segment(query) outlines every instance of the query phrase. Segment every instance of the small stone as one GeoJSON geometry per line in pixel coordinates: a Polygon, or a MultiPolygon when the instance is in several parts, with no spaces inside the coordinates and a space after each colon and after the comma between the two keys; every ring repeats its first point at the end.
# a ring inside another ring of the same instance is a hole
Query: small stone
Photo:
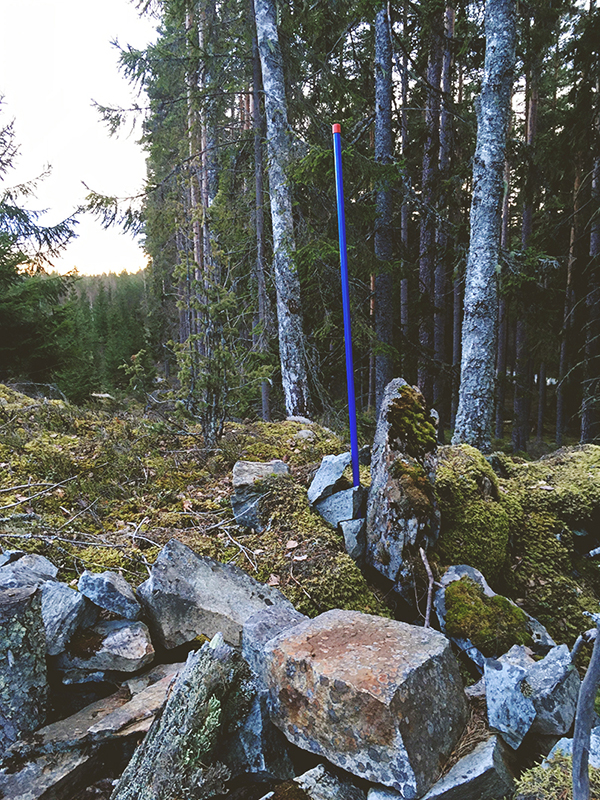
{"type": "Polygon", "coordinates": [[[344,536],[345,546],[347,554],[355,561],[360,562],[364,558],[366,546],[366,521],[363,517],[362,519],[345,520],[341,522],[339,526],[344,536]]]}
{"type": "Polygon", "coordinates": [[[260,503],[265,490],[256,484],[271,476],[283,476],[289,474],[289,466],[282,461],[277,459],[269,462],[257,462],[237,461],[233,468],[233,481],[234,493],[231,498],[232,508],[237,524],[261,531],[265,528],[260,517],[260,503]]]}
{"type": "Polygon", "coordinates": [[[490,727],[498,731],[506,743],[516,750],[531,727],[536,715],[536,709],[531,699],[524,697],[521,691],[521,681],[525,678],[533,660],[525,654],[525,649],[515,646],[499,659],[486,659],[484,671],[488,716],[490,727]]]}
{"type": "Polygon", "coordinates": [[[134,672],[148,665],[154,659],[154,651],[147,626],[139,621],[114,620],[101,622],[92,627],[79,632],[70,642],[70,651],[58,657],[57,668],[64,671],[82,669],[90,672],[111,670],[125,672],[134,672]]]}
{"type": "Polygon", "coordinates": [[[46,581],[42,586],[42,612],[46,636],[47,655],[54,656],[64,651],[67,644],[77,629],[90,626],[96,621],[98,610],[82,594],[63,583],[54,581],[46,581]]]}
{"type": "Polygon", "coordinates": [[[339,455],[330,455],[323,457],[321,464],[314,477],[308,490],[308,496],[309,504],[312,505],[332,495],[339,487],[341,479],[346,468],[351,462],[351,453],[343,453],[339,455]]]}
{"type": "Polygon", "coordinates": [[[359,486],[339,492],[315,503],[315,510],[330,524],[336,528],[341,522],[358,518],[364,513],[364,503],[366,496],[365,488],[359,486]]]}
{"type": "MultiPolygon", "coordinates": [[[[589,757],[589,765],[597,769],[600,769],[600,726],[592,729],[590,736],[589,757]]],[[[573,738],[561,738],[555,745],[547,756],[546,761],[551,761],[558,752],[565,756],[572,756],[573,742],[573,738]]]]}
{"type": "Polygon", "coordinates": [[[314,443],[316,440],[316,435],[313,430],[307,429],[302,429],[296,433],[293,438],[295,442],[302,443],[314,443]]]}
{"type": "Polygon", "coordinates": [[[111,571],[106,571],[102,573],[94,573],[87,570],[80,577],[78,585],[79,591],[98,606],[128,620],[138,620],[141,615],[141,608],[129,584],[122,575],[111,571]]]}
{"type": "Polygon", "coordinates": [[[564,735],[569,731],[574,720],[581,681],[577,669],[571,662],[570,649],[564,644],[552,649],[544,659],[535,663],[528,669],[525,681],[521,686],[521,691],[529,693],[536,710],[536,717],[532,727],[532,732],[548,735],[564,735]]]}
{"type": "Polygon", "coordinates": [[[514,778],[509,765],[510,757],[506,747],[498,737],[493,736],[489,739],[477,745],[474,750],[459,760],[442,779],[437,782],[422,800],[495,800],[512,794],[514,790],[514,778]]]}
{"type": "Polygon", "coordinates": [[[0,568],[0,590],[25,586],[32,586],[39,585],[45,581],[55,579],[59,570],[48,559],[41,555],[27,553],[11,561],[0,568]]]}

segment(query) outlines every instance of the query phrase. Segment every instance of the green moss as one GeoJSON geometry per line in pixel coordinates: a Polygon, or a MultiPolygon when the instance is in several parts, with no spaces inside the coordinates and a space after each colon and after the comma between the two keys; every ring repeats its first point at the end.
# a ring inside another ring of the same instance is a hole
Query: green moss
{"type": "MultiPolygon", "coordinates": [[[[572,757],[558,754],[548,763],[540,764],[522,773],[516,784],[515,800],[572,800],[572,757]]],[[[600,797],[600,769],[589,766],[590,796],[594,798],[600,797]]]]}
{"type": "Polygon", "coordinates": [[[477,648],[487,657],[499,656],[515,644],[530,644],[531,640],[526,623],[526,615],[522,610],[512,604],[507,598],[497,595],[491,598],[486,597],[479,585],[467,578],[452,582],[446,589],[445,600],[447,613],[446,620],[447,633],[453,637],[470,639],[477,648]]]}
{"type": "Polygon", "coordinates": [[[390,441],[398,440],[398,450],[414,458],[422,459],[425,455],[435,450],[437,441],[436,429],[430,416],[426,409],[424,398],[419,391],[412,387],[405,385],[399,389],[399,397],[395,398],[390,404],[387,418],[390,425],[389,436],[390,441]]]}
{"type": "Polygon", "coordinates": [[[438,451],[438,464],[435,480],[435,493],[441,513],[441,526],[437,553],[444,564],[467,564],[480,570],[492,584],[499,579],[507,560],[510,528],[507,510],[500,500],[498,480],[489,464],[479,451],[468,445],[440,447],[438,451]]]}
{"type": "Polygon", "coordinates": [[[573,529],[582,529],[590,531],[600,520],[600,446],[589,444],[570,448],[564,448],[537,461],[525,463],[506,462],[508,475],[505,484],[510,492],[516,496],[525,511],[531,512],[552,513],[573,529]]]}
{"type": "Polygon", "coordinates": [[[401,504],[406,506],[403,514],[408,517],[414,515],[419,519],[429,519],[433,510],[434,492],[431,482],[423,466],[414,459],[400,454],[392,464],[390,471],[391,476],[397,480],[400,485],[401,504]]]}

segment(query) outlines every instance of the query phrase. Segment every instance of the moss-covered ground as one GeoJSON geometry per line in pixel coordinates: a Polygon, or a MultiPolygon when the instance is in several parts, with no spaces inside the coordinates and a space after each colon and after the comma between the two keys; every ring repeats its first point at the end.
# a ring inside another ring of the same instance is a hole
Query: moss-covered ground
{"type": "Polygon", "coordinates": [[[435,490],[442,515],[442,522],[437,554],[441,566],[465,563],[480,569],[495,590],[512,598],[526,611],[543,623],[556,641],[572,644],[579,633],[591,626],[583,611],[598,612],[600,595],[600,562],[586,557],[589,550],[600,545],[600,447],[592,445],[565,448],[531,463],[496,452],[490,460],[502,477],[498,476],[480,452],[466,445],[440,448],[435,490]]]}
{"type": "Polygon", "coordinates": [[[312,424],[310,442],[295,436],[305,425],[296,422],[228,424],[217,451],[205,450],[199,425],[171,414],[145,414],[140,407],[80,408],[60,401],[33,399],[0,385],[0,547],[43,553],[59,567],[59,580],[74,582],[85,568],[93,571],[120,570],[134,586],[145,579],[161,547],[174,536],[199,553],[239,566],[257,579],[278,586],[302,612],[312,616],[334,607],[357,609],[372,613],[390,614],[344,550],[343,538],[309,509],[305,489],[323,454],[343,452],[344,442],[329,430],[312,424]],[[262,535],[236,526],[230,506],[232,466],[239,459],[260,461],[283,458],[290,465],[290,477],[270,483],[265,504],[266,528],[262,535]]]}

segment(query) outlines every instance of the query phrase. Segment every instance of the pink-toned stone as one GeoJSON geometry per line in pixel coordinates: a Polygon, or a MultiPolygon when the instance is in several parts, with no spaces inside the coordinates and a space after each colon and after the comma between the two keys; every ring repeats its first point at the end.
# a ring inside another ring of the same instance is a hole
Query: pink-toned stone
{"type": "Polygon", "coordinates": [[[462,733],[467,717],[467,707],[457,664],[446,637],[438,632],[379,617],[348,611],[332,610],[283,632],[265,645],[266,678],[274,721],[294,744],[321,755],[352,774],[396,789],[407,799],[422,796],[434,782],[440,770],[462,733]]]}

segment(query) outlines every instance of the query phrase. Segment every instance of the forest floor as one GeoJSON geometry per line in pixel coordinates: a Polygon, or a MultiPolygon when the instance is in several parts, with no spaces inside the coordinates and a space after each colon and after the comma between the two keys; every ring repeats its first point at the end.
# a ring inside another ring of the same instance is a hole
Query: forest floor
{"type": "MultiPolygon", "coordinates": [[[[343,538],[308,508],[305,491],[323,455],[349,449],[338,436],[326,428],[294,422],[229,422],[217,449],[205,449],[199,425],[170,411],[145,411],[135,404],[120,405],[108,399],[94,406],[76,407],[58,400],[33,399],[0,384],[0,546],[4,549],[19,549],[43,554],[59,567],[58,579],[75,585],[82,571],[119,570],[134,586],[145,580],[161,547],[173,536],[203,555],[237,565],[259,580],[279,587],[302,612],[312,616],[334,607],[345,607],[389,615],[390,611],[369,586],[352,560],[345,554],[343,538]],[[273,483],[265,500],[266,530],[260,534],[236,525],[231,509],[232,469],[236,460],[267,461],[277,457],[289,463],[290,479],[273,483]],[[309,442],[296,437],[298,431],[309,426],[314,435],[309,442]]],[[[368,468],[364,468],[362,482],[369,483],[368,468]]]]}

